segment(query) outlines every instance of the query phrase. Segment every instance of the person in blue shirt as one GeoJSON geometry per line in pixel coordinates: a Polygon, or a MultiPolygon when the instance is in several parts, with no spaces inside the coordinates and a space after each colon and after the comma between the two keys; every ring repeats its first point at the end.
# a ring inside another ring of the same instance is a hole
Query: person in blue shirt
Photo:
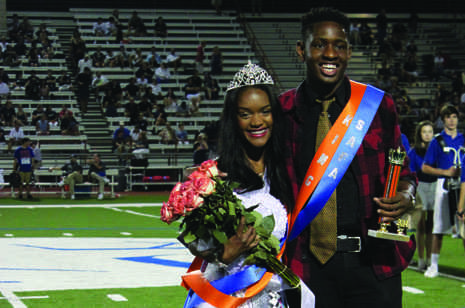
{"type": "Polygon", "coordinates": [[[18,172],[19,170],[20,180],[18,199],[23,199],[23,189],[26,188],[27,199],[32,199],[30,192],[30,185],[32,174],[34,167],[34,151],[30,146],[31,142],[29,138],[26,137],[22,139],[22,145],[15,150],[14,155],[14,160],[13,171],[18,172]]]}
{"type": "Polygon", "coordinates": [[[414,143],[408,153],[410,161],[410,166],[411,170],[417,173],[418,183],[416,194],[416,204],[421,206],[421,214],[416,231],[418,262],[418,269],[424,270],[430,265],[431,261],[432,238],[433,220],[434,204],[436,184],[437,177],[422,172],[422,166],[428,146],[434,136],[433,125],[432,121],[422,121],[417,125],[415,134],[414,143]]]}
{"type": "Polygon", "coordinates": [[[452,226],[449,205],[449,192],[444,187],[444,183],[447,179],[460,177],[460,169],[454,165],[455,152],[453,150],[446,152],[443,150],[442,141],[446,147],[451,147],[457,150],[464,145],[465,139],[464,135],[458,132],[457,128],[458,124],[458,111],[453,105],[446,105],[441,108],[440,117],[444,124],[444,130],[432,140],[426,152],[423,165],[421,169],[424,173],[438,177],[436,187],[434,211],[433,226],[433,238],[432,245],[431,264],[427,269],[425,273],[426,277],[433,278],[438,276],[438,263],[440,252],[442,245],[442,239],[444,234],[451,234],[452,226]]]}

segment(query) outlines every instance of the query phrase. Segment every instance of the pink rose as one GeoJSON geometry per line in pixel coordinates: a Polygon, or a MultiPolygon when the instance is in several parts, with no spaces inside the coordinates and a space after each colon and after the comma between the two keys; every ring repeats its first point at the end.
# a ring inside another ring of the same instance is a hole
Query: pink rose
{"type": "Polygon", "coordinates": [[[211,177],[215,177],[219,175],[218,174],[217,161],[213,160],[208,160],[204,162],[201,165],[198,169],[202,172],[206,173],[207,175],[211,177]]]}
{"type": "Polygon", "coordinates": [[[192,185],[195,191],[199,194],[203,196],[207,196],[215,192],[215,185],[216,183],[212,178],[208,177],[197,177],[192,179],[192,185]]]}
{"type": "Polygon", "coordinates": [[[184,208],[185,212],[189,212],[197,208],[202,205],[204,201],[202,197],[196,192],[193,190],[188,190],[183,193],[183,198],[185,206],[184,208]]]}
{"type": "Polygon", "coordinates": [[[171,207],[168,203],[163,202],[163,205],[161,209],[161,220],[169,224],[177,219],[177,217],[175,216],[171,207]]]}

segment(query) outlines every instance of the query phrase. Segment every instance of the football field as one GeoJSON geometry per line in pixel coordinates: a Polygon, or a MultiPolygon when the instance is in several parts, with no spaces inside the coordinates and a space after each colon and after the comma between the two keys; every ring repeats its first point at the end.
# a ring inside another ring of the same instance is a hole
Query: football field
{"type": "MultiPolygon", "coordinates": [[[[21,202],[0,197],[0,308],[103,307],[168,307],[182,307],[186,292],[180,285],[180,277],[186,270],[193,257],[176,239],[179,222],[168,225],[159,220],[160,202],[168,196],[130,197],[123,196],[119,199],[101,203],[93,199],[76,201],[45,199],[21,202]]],[[[441,276],[435,279],[425,279],[423,274],[414,270],[406,270],[403,276],[404,292],[403,307],[465,307],[465,254],[460,240],[446,237],[440,261],[441,276]]]]}

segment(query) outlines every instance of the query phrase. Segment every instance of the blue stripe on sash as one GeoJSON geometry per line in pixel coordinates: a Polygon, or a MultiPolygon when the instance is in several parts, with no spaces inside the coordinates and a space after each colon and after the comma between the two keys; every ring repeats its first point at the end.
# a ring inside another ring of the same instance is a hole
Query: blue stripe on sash
{"type": "Polygon", "coordinates": [[[377,111],[384,94],[384,92],[378,89],[368,85],[366,89],[358,109],[340,144],[328,166],[324,174],[304,208],[299,212],[289,236],[288,240],[290,241],[296,238],[310,223],[318,214],[324,206],[339,183],[356,154],[364,138],[377,111]]]}

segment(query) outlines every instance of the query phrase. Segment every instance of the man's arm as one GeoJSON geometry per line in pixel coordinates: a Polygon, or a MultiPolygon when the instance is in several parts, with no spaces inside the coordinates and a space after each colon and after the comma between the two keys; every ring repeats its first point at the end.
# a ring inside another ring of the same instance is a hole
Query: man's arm
{"type": "Polygon", "coordinates": [[[425,163],[424,162],[421,169],[424,173],[432,175],[439,177],[455,177],[460,175],[460,169],[458,169],[453,166],[452,166],[448,169],[435,168],[425,163]]]}
{"type": "Polygon", "coordinates": [[[459,201],[457,205],[457,215],[460,220],[464,221],[465,200],[465,182],[462,182],[460,188],[460,196],[459,201]]]}

